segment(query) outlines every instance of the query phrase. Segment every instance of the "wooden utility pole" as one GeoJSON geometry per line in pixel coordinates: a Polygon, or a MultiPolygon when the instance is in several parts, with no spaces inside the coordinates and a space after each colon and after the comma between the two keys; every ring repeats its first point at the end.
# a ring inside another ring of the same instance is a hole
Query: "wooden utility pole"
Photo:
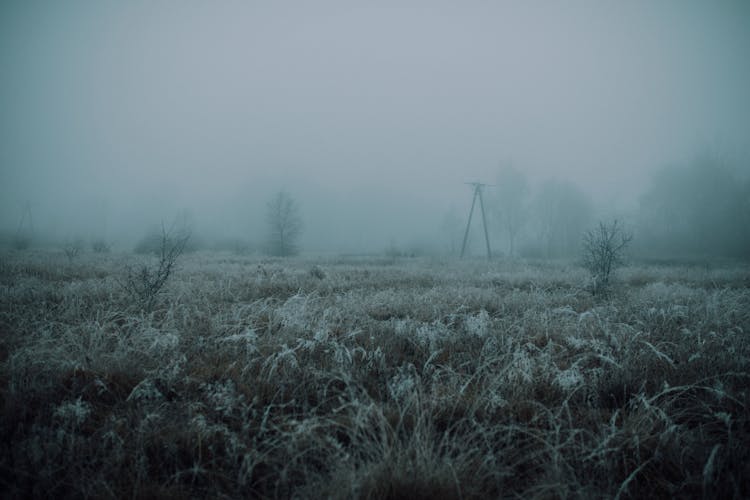
{"type": "Polygon", "coordinates": [[[472,203],[466,228],[463,240],[462,248],[460,256],[463,258],[465,251],[472,219],[474,209],[477,198],[479,199],[483,225],[487,252],[487,258],[491,260],[491,253],[489,240],[482,194],[482,188],[489,185],[477,182],[472,183],[466,183],[474,187],[472,203]]]}

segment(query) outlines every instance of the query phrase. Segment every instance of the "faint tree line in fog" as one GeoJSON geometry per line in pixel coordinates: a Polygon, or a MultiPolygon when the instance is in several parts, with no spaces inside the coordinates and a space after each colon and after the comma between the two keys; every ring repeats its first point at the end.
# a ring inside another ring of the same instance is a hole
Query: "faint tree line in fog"
{"type": "MultiPolygon", "coordinates": [[[[594,219],[593,205],[587,194],[570,181],[552,179],[545,181],[533,189],[524,173],[515,167],[508,166],[501,169],[497,175],[495,185],[487,188],[487,194],[490,218],[490,233],[495,242],[500,238],[501,248],[507,256],[515,256],[545,258],[564,258],[577,256],[580,250],[582,236],[594,219]]],[[[459,226],[455,209],[445,215],[441,228],[451,242],[450,248],[454,249],[459,226]]]]}
{"type": "Polygon", "coordinates": [[[640,254],[657,257],[750,257],[750,179],[742,179],[719,156],[703,154],[688,165],[665,168],[655,173],[650,189],[641,197],[637,223],[639,235],[637,249],[640,254]]]}
{"type": "Polygon", "coordinates": [[[593,220],[594,216],[593,204],[587,194],[571,182],[554,180],[550,180],[543,183],[533,202],[538,234],[541,240],[543,256],[547,258],[570,257],[576,256],[580,250],[582,236],[593,220]]]}
{"type": "MultiPolygon", "coordinates": [[[[582,236],[594,219],[593,205],[586,193],[569,181],[552,179],[532,188],[525,173],[512,166],[504,166],[499,171],[494,185],[486,187],[490,236],[496,245],[499,239],[501,252],[508,256],[516,256],[546,258],[564,258],[577,256],[580,250],[582,236]]],[[[453,207],[443,217],[441,229],[449,245],[445,247],[451,255],[456,255],[460,237],[467,224],[468,213],[462,214],[453,207]]]]}
{"type": "MultiPolygon", "coordinates": [[[[734,168],[717,155],[705,154],[686,164],[664,168],[656,172],[638,200],[638,205],[631,213],[607,214],[607,218],[618,217],[635,236],[631,249],[634,257],[668,259],[750,258],[750,181],[747,170],[734,168]]],[[[499,170],[493,186],[485,191],[492,249],[508,256],[534,258],[579,258],[584,236],[604,214],[598,213],[589,195],[569,180],[550,179],[532,185],[522,169],[507,166],[499,170]]],[[[199,249],[227,250],[242,253],[261,251],[278,256],[291,256],[300,252],[300,242],[303,226],[301,209],[293,197],[283,191],[274,195],[265,205],[265,235],[261,229],[253,232],[248,228],[230,238],[222,237],[210,242],[201,239],[192,228],[194,223],[189,212],[182,212],[176,225],[191,229],[192,236],[183,250],[187,252],[199,249]]],[[[469,195],[464,198],[466,205],[455,205],[444,214],[440,226],[444,245],[439,250],[433,238],[411,242],[407,247],[384,241],[380,249],[362,247],[361,251],[384,251],[392,255],[422,255],[429,253],[458,254],[468,217],[469,195]]],[[[34,234],[28,203],[15,231],[0,232],[0,245],[19,251],[38,245],[55,245],[72,263],[84,250],[85,241],[69,238],[65,241],[46,239],[44,234],[34,234]]],[[[163,235],[155,225],[135,243],[135,253],[159,254],[163,235]]],[[[90,250],[96,253],[107,253],[113,244],[103,239],[103,227],[101,233],[92,235],[90,250]]],[[[471,234],[469,240],[483,245],[484,234],[471,234]]],[[[398,223],[384,218],[383,225],[398,223]]]]}
{"type": "MultiPolygon", "coordinates": [[[[750,179],[743,177],[718,156],[704,154],[688,164],[658,170],[639,199],[638,209],[633,214],[619,214],[635,237],[632,250],[637,256],[659,258],[750,258],[750,179]]],[[[523,171],[512,167],[503,167],[497,174],[495,185],[487,191],[492,219],[490,233],[497,245],[498,239],[506,255],[542,258],[574,258],[579,256],[587,232],[595,228],[594,223],[599,216],[589,196],[572,182],[565,180],[547,180],[531,187],[523,171]]],[[[455,254],[457,233],[467,224],[461,213],[453,209],[444,216],[441,228],[448,241],[451,253],[455,254]]]]}
{"type": "Polygon", "coordinates": [[[528,207],[526,201],[529,194],[529,184],[525,175],[513,166],[508,166],[501,169],[497,178],[496,187],[495,206],[500,224],[507,237],[508,245],[508,256],[516,256],[516,241],[528,218],[528,207]]]}

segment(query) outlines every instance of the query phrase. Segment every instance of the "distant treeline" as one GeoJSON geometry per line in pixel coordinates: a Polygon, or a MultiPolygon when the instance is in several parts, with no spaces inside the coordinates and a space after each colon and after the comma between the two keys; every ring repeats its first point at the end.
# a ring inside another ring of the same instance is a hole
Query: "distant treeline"
{"type": "MultiPolygon", "coordinates": [[[[657,171],[638,199],[634,210],[620,213],[603,212],[597,209],[587,193],[568,180],[547,180],[532,188],[523,172],[513,167],[502,168],[492,189],[487,190],[488,217],[497,254],[536,258],[577,258],[580,254],[583,234],[600,220],[619,219],[634,238],[629,252],[634,256],[643,259],[703,260],[721,258],[750,258],[750,179],[716,155],[704,154],[687,164],[668,167],[657,171]]],[[[463,215],[455,210],[445,215],[442,230],[448,237],[444,250],[453,254],[457,253],[466,223],[463,215]]],[[[476,247],[475,255],[484,252],[476,247]]]]}
{"type": "Polygon", "coordinates": [[[661,170],[654,177],[650,189],[641,197],[637,223],[637,237],[635,248],[639,254],[651,256],[694,257],[700,256],[738,258],[750,258],[750,179],[741,177],[724,162],[711,156],[702,156],[686,166],[676,166],[661,170]]]}
{"type": "MultiPolygon", "coordinates": [[[[486,217],[493,256],[514,256],[545,259],[575,259],[580,258],[584,233],[601,221],[619,220],[633,239],[629,248],[631,256],[642,259],[670,260],[750,259],[750,178],[746,169],[737,168],[717,155],[705,154],[686,164],[667,167],[657,171],[629,212],[604,212],[596,207],[589,194],[569,180],[549,179],[531,187],[524,172],[511,166],[500,169],[493,185],[485,190],[486,217]]],[[[435,237],[403,241],[384,241],[380,248],[356,248],[357,252],[369,254],[381,253],[387,257],[431,255],[459,255],[462,246],[468,214],[454,207],[445,213],[435,237]]],[[[247,233],[206,238],[188,215],[182,214],[171,224],[192,234],[185,251],[208,250],[286,255],[273,247],[278,242],[279,228],[272,224],[279,216],[269,218],[268,233],[247,233]]],[[[133,250],[138,253],[152,253],[158,250],[160,239],[160,226],[154,225],[137,238],[115,233],[114,242],[93,236],[83,244],[83,238],[69,238],[68,244],[99,252],[112,247],[133,250]]],[[[42,232],[35,232],[30,218],[22,220],[15,230],[0,230],[0,246],[20,250],[36,246],[59,247],[62,241],[42,232]]],[[[468,255],[485,255],[480,215],[476,215],[468,239],[468,255]]],[[[309,216],[288,196],[296,211],[291,229],[309,216]]],[[[318,242],[317,247],[332,252],[337,252],[336,243],[318,242]]],[[[384,218],[381,223],[384,229],[397,222],[384,218]]],[[[296,250],[298,232],[293,234],[294,250],[296,250]]]]}

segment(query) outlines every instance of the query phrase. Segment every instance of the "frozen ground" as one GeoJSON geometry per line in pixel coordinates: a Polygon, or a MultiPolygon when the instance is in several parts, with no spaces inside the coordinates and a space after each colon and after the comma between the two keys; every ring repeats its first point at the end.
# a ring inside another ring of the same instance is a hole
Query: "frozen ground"
{"type": "Polygon", "coordinates": [[[614,293],[604,298],[591,297],[583,269],[562,263],[357,258],[273,259],[202,253],[185,256],[151,311],[142,311],[120,285],[125,266],[135,258],[127,255],[84,255],[71,263],[57,252],[0,255],[0,491],[5,497],[98,498],[487,498],[664,497],[743,498],[750,496],[750,273],[746,265],[634,266],[621,269],[614,293]]]}

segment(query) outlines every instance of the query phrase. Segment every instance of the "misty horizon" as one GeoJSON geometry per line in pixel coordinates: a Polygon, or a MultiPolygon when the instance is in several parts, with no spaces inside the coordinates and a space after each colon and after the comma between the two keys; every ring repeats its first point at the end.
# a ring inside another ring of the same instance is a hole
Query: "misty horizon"
{"type": "MultiPolygon", "coordinates": [[[[673,165],[687,167],[708,150],[746,182],[750,173],[750,65],[745,52],[750,43],[750,7],[743,2],[567,3],[472,2],[461,6],[441,3],[385,4],[367,7],[335,2],[281,7],[235,2],[212,5],[195,2],[174,5],[139,2],[111,5],[88,2],[5,2],[0,8],[0,60],[4,69],[0,89],[3,113],[0,152],[0,230],[13,234],[29,205],[37,234],[52,239],[103,238],[128,248],[152,227],[186,212],[194,222],[194,233],[208,239],[241,238],[259,245],[264,239],[266,203],[279,191],[286,191],[298,202],[304,224],[302,251],[379,252],[389,246],[446,246],[440,227],[448,216],[465,222],[472,199],[468,182],[496,183],[500,171],[510,165],[527,176],[531,199],[549,179],[576,185],[591,199],[594,220],[600,216],[633,217],[658,172],[673,165]]],[[[493,244],[504,245],[500,229],[493,227],[493,244]]]]}

